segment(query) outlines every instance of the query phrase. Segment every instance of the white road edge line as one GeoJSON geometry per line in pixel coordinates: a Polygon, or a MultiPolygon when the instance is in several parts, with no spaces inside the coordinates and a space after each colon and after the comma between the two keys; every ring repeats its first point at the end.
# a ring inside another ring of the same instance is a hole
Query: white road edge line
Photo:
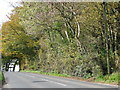
{"type": "Polygon", "coordinates": [[[44,81],[48,81],[50,80],[42,79],[44,81]]]}
{"type": "Polygon", "coordinates": [[[55,82],[53,82],[63,86],[68,86],[66,85],[61,83],[55,82]]]}
{"type": "Polygon", "coordinates": [[[42,80],[54,83],[64,86],[68,86],[66,85],[65,84],[53,81],[50,81],[46,79],[42,79],[42,80]]]}
{"type": "Polygon", "coordinates": [[[36,77],[32,75],[28,75],[24,74],[25,76],[34,78],[36,77]]]}

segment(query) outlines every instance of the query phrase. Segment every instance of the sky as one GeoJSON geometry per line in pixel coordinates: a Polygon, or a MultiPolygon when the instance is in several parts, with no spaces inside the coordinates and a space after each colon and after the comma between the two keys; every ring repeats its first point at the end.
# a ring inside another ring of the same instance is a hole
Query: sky
{"type": "Polygon", "coordinates": [[[6,15],[10,15],[9,14],[13,12],[11,10],[15,9],[11,6],[11,4],[16,5],[18,3],[15,3],[21,1],[19,0],[0,0],[0,26],[1,28],[2,23],[8,21],[8,19],[6,15]]]}

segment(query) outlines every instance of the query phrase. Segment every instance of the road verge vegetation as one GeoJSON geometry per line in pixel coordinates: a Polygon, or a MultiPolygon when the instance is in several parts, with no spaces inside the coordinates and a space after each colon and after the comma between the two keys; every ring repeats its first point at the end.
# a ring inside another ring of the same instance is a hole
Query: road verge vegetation
{"type": "Polygon", "coordinates": [[[39,71],[35,71],[23,70],[25,71],[22,70],[21,72],[28,72],[40,74],[47,75],[55,76],[64,77],[72,77],[69,75],[65,74],[61,74],[50,72],[45,72],[39,71]]]}
{"type": "Polygon", "coordinates": [[[3,72],[0,71],[0,88],[1,88],[5,81],[4,75],[3,72]]]}
{"type": "Polygon", "coordinates": [[[65,74],[61,74],[49,72],[36,71],[24,70],[20,71],[23,72],[27,72],[41,74],[45,75],[56,76],[68,78],[78,80],[86,81],[91,82],[102,83],[115,85],[119,85],[120,81],[119,73],[117,72],[111,73],[113,74],[102,76],[104,75],[100,76],[88,78],[85,78],[81,77],[73,76],[65,74]]]}
{"type": "Polygon", "coordinates": [[[118,72],[116,72],[109,75],[101,76],[96,77],[95,81],[97,82],[110,83],[119,85],[120,81],[120,77],[118,76],[120,76],[118,72]]]}

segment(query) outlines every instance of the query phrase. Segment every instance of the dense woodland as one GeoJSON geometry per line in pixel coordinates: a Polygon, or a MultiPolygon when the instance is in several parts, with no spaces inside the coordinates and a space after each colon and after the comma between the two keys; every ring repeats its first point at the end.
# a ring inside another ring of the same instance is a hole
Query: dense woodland
{"type": "Polygon", "coordinates": [[[120,30],[119,26],[120,24],[119,20],[120,6],[119,2],[103,2],[96,3],[98,2],[90,3],[86,2],[86,3],[82,2],[76,3],[69,2],[65,3],[59,2],[55,3],[31,2],[21,2],[22,6],[14,8],[13,12],[9,18],[10,20],[2,25],[2,59],[4,64],[9,62],[16,57],[20,62],[20,70],[35,70],[45,72],[51,72],[61,74],[65,74],[87,78],[91,77],[95,77],[99,75],[103,75],[110,74],[119,70],[120,60],[119,62],[120,54],[120,30]]]}

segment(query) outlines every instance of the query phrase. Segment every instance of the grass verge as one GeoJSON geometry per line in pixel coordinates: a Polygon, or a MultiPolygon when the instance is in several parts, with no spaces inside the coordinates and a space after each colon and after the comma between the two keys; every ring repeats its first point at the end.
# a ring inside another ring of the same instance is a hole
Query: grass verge
{"type": "Polygon", "coordinates": [[[110,83],[119,85],[120,83],[120,74],[117,72],[113,73],[109,75],[101,76],[96,77],[95,81],[97,82],[110,83]]]}
{"type": "Polygon", "coordinates": [[[5,81],[4,74],[3,76],[3,72],[0,71],[0,88],[1,88],[5,81]]]}
{"type": "Polygon", "coordinates": [[[70,75],[64,74],[60,74],[48,72],[35,71],[34,71],[25,70],[20,72],[28,72],[40,74],[48,75],[55,76],[66,77],[70,77],[70,75]]]}

